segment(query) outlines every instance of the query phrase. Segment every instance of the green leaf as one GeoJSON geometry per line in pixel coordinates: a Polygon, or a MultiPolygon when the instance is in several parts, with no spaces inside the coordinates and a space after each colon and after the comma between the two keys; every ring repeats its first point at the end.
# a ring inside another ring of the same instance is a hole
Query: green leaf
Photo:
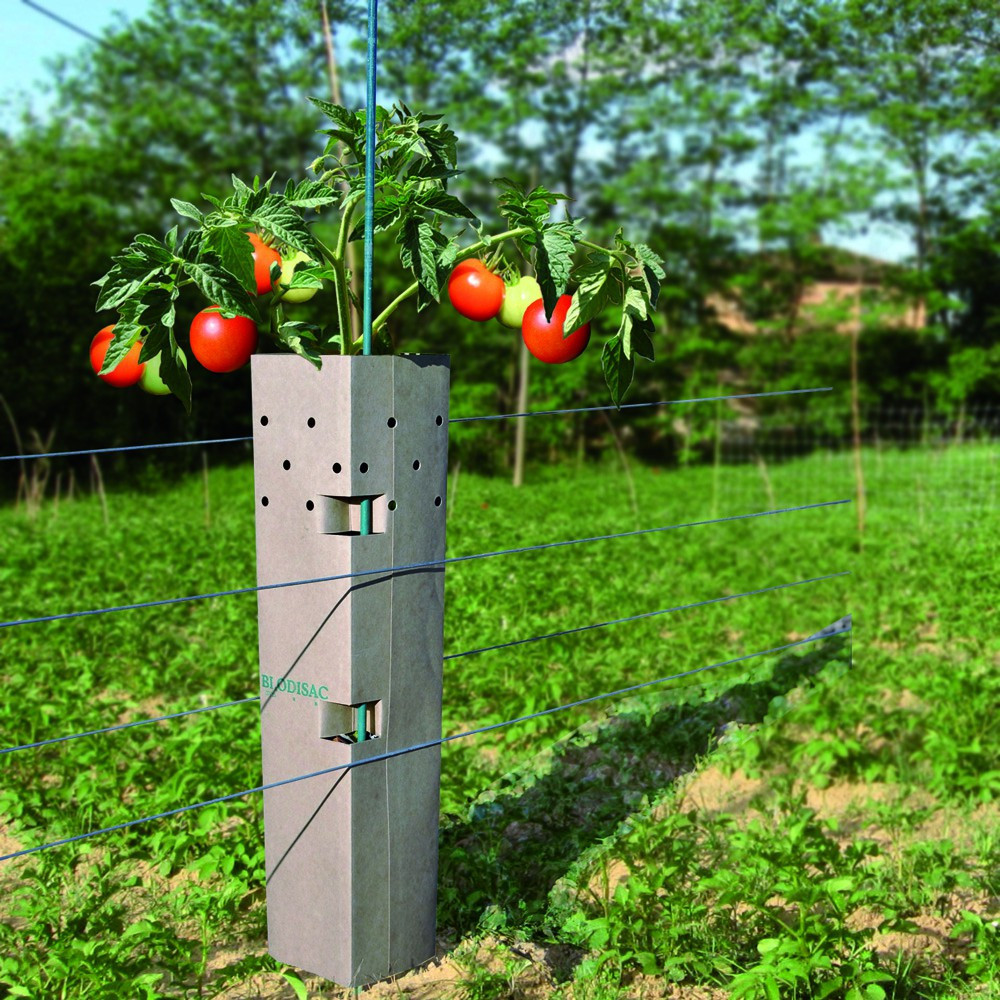
{"type": "Polygon", "coordinates": [[[572,225],[567,223],[551,223],[542,228],[540,238],[535,247],[535,270],[542,292],[546,316],[550,317],[560,295],[564,294],[569,281],[575,247],[573,236],[576,231],[572,225]]]}
{"type": "Polygon", "coordinates": [[[421,207],[436,214],[451,218],[463,218],[478,222],[478,218],[473,211],[457,198],[442,190],[438,189],[425,196],[419,196],[418,203],[421,207]]]}
{"type": "Polygon", "coordinates": [[[176,256],[182,260],[196,260],[201,251],[204,234],[201,229],[195,229],[186,233],[174,250],[176,256]]]}
{"type": "Polygon", "coordinates": [[[308,180],[303,180],[296,185],[290,180],[284,195],[288,204],[296,208],[305,209],[318,209],[334,203],[339,200],[340,195],[318,181],[308,180]]]}
{"type": "Polygon", "coordinates": [[[612,280],[612,262],[610,258],[594,260],[578,269],[572,274],[578,285],[573,295],[572,301],[565,320],[564,329],[570,332],[591,321],[603,311],[608,301],[606,287],[607,281],[612,280]]]}
{"type": "Polygon", "coordinates": [[[246,315],[255,320],[259,320],[259,312],[255,301],[242,286],[233,274],[207,261],[185,262],[183,269],[210,303],[230,312],[246,315]]]}
{"type": "Polygon", "coordinates": [[[760,955],[766,955],[777,950],[781,944],[781,940],[777,938],[761,938],[757,944],[757,950],[760,955]]]}
{"type": "Polygon", "coordinates": [[[436,299],[440,290],[438,281],[436,232],[429,223],[413,215],[406,219],[397,239],[401,247],[400,258],[404,266],[410,269],[421,286],[428,294],[436,299]]]}
{"type": "Polygon", "coordinates": [[[173,260],[173,253],[159,240],[146,234],[139,234],[130,248],[136,251],[150,261],[154,261],[161,265],[170,264],[173,260]]]}
{"type": "Polygon", "coordinates": [[[182,216],[189,218],[200,224],[202,223],[204,218],[203,214],[196,206],[189,202],[172,198],[171,203],[177,213],[182,216]]]}
{"type": "Polygon", "coordinates": [[[247,292],[255,291],[256,285],[254,274],[253,247],[247,235],[240,226],[225,226],[207,232],[204,239],[204,247],[216,255],[223,269],[233,275],[247,292]]]}
{"type": "Polygon", "coordinates": [[[249,217],[259,229],[274,236],[283,244],[313,256],[317,256],[317,249],[306,224],[299,214],[280,195],[269,195],[260,207],[252,213],[248,213],[249,217]]]}
{"type": "MultiPolygon", "coordinates": [[[[385,231],[397,223],[406,210],[409,204],[409,199],[395,196],[386,196],[376,201],[373,210],[373,232],[385,231]]],[[[349,237],[349,241],[363,240],[365,222],[362,216],[356,223],[349,237]]]]}
{"type": "Polygon", "coordinates": [[[172,329],[168,331],[168,341],[166,347],[160,354],[160,377],[174,395],[178,397],[187,412],[191,413],[192,385],[186,362],[182,361],[183,353],[177,342],[172,329]]]}
{"type": "Polygon", "coordinates": [[[101,288],[96,305],[96,311],[101,311],[118,308],[141,291],[149,281],[162,272],[160,265],[152,265],[142,258],[132,258],[130,262],[117,264],[99,281],[101,288]]]}
{"type": "Polygon", "coordinates": [[[308,994],[304,983],[295,975],[287,971],[283,971],[282,976],[291,987],[296,995],[297,1000],[308,1000],[308,994]]]}
{"type": "Polygon", "coordinates": [[[662,281],[665,276],[664,260],[647,245],[640,243],[632,244],[632,250],[637,259],[647,268],[651,270],[656,277],[662,281]]]}
{"type": "Polygon", "coordinates": [[[358,114],[343,107],[321,99],[310,97],[309,101],[322,111],[337,126],[349,132],[357,134],[363,125],[358,114]]]}
{"type": "Polygon", "coordinates": [[[113,335],[106,352],[99,374],[105,374],[113,369],[128,353],[145,328],[140,321],[142,313],[146,308],[145,304],[136,300],[131,300],[123,305],[119,318],[114,324],[113,335]]]}
{"type": "Polygon", "coordinates": [[[316,347],[321,332],[318,326],[298,321],[289,321],[281,324],[278,330],[278,334],[281,340],[290,350],[308,360],[318,369],[322,367],[322,357],[316,347]]]}
{"type": "Polygon", "coordinates": [[[606,343],[602,352],[602,366],[606,382],[608,386],[612,401],[616,407],[620,407],[625,394],[631,383],[634,372],[634,361],[630,358],[625,356],[622,346],[622,340],[620,336],[615,336],[606,343]]]}

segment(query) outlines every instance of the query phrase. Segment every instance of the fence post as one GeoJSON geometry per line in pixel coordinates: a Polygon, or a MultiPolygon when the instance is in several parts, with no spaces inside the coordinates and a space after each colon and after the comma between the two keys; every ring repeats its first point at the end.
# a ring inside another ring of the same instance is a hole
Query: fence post
{"type": "MultiPolygon", "coordinates": [[[[252,365],[258,585],[369,571],[444,559],[445,549],[449,368],[446,356],[326,357],[321,372],[296,355],[255,355],[252,365]],[[360,535],[361,502],[371,500],[373,534],[360,535]]],[[[264,793],[264,809],[269,951],[280,961],[352,988],[414,968],[434,955],[440,767],[439,746],[269,789],[264,793]]],[[[444,567],[440,565],[258,592],[263,780],[267,784],[372,757],[441,737],[441,713],[444,567]]]]}

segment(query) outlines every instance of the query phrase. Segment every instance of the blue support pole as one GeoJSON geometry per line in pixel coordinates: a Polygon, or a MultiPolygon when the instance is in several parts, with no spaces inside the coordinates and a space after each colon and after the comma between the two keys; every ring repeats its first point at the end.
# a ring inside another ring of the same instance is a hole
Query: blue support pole
{"type": "MultiPolygon", "coordinates": [[[[373,214],[375,190],[377,26],[377,0],[368,0],[367,75],[366,110],[365,181],[363,308],[363,355],[372,355],[372,322],[373,214]]],[[[371,500],[363,500],[360,509],[360,534],[371,535],[373,528],[373,504],[371,500]]],[[[357,708],[356,726],[358,743],[367,740],[367,705],[362,705],[357,708]]]]}

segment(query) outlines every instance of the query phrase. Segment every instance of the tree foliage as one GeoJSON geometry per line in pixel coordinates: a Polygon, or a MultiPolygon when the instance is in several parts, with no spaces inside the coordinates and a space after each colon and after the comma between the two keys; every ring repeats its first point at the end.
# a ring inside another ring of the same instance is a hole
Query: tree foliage
{"type": "MultiPolygon", "coordinates": [[[[490,176],[564,192],[569,198],[551,218],[613,241],[619,226],[664,255],[656,313],[625,312],[657,350],[633,388],[633,400],[686,396],[720,384],[771,386],[794,356],[802,383],[827,376],[832,353],[809,350],[797,304],[823,264],[823,243],[887,232],[910,247],[908,266],[886,273],[886,292],[925,307],[928,328],[909,332],[911,369],[868,369],[869,395],[891,390],[954,407],[958,400],[996,399],[1000,272],[998,121],[1000,26],[991,7],[976,0],[778,0],[546,0],[412,0],[383,6],[380,27],[380,99],[443,114],[455,130],[465,170],[448,187],[486,226],[500,222],[490,176]],[[718,304],[728,300],[751,312],[775,347],[748,343],[719,326],[718,304]]],[[[236,176],[274,178],[279,188],[312,160],[322,116],[305,98],[329,93],[319,5],[311,0],[223,5],[203,0],[152,0],[147,17],[116,27],[53,70],[53,113],[0,137],[0,271],[8,308],[0,332],[4,395],[22,424],[46,432],[56,423],[61,446],[152,438],[184,432],[223,433],[246,427],[246,380],[216,380],[191,423],[153,401],[111,393],[86,373],[86,346],[97,327],[90,287],[130,232],[166,233],[173,198],[194,204],[236,176]],[[101,426],[81,424],[81,408],[101,426]]],[[[456,410],[514,408],[516,342],[497,329],[469,329],[444,309],[418,315],[416,300],[401,307],[386,330],[397,348],[447,351],[453,356],[456,410]]],[[[362,99],[364,5],[329,1],[340,71],[349,106],[362,99]]],[[[563,372],[536,371],[537,401],[593,400],[604,369],[613,373],[621,358],[588,356],[563,372]]],[[[390,302],[412,282],[388,233],[374,247],[380,298],[390,302]]],[[[578,249],[579,301],[598,327],[619,326],[597,293],[601,276],[578,249]]],[[[484,427],[479,448],[467,434],[467,460],[502,461],[506,443],[484,427]]],[[[901,330],[867,326],[872,358],[891,359],[875,343],[898,344],[901,330]]],[[[532,427],[539,449],[564,448],[563,430],[532,427]]],[[[306,321],[320,323],[322,307],[308,304],[306,321]]]]}

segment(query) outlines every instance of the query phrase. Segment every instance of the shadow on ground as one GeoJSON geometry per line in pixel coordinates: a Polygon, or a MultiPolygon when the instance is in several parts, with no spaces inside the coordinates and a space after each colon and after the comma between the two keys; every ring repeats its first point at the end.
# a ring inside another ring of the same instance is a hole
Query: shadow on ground
{"type": "Polygon", "coordinates": [[[850,664],[850,631],[842,632],[756,663],[750,678],[711,691],[701,684],[650,693],[615,705],[615,715],[590,723],[562,742],[535,757],[529,766],[507,775],[475,800],[466,817],[441,826],[438,929],[454,941],[478,930],[544,931],[550,891],[582,855],[616,833],[628,818],[665,791],[738,727],[757,725],[784,711],[785,700],[795,689],[809,687],[826,668],[844,669],[850,664]]]}

